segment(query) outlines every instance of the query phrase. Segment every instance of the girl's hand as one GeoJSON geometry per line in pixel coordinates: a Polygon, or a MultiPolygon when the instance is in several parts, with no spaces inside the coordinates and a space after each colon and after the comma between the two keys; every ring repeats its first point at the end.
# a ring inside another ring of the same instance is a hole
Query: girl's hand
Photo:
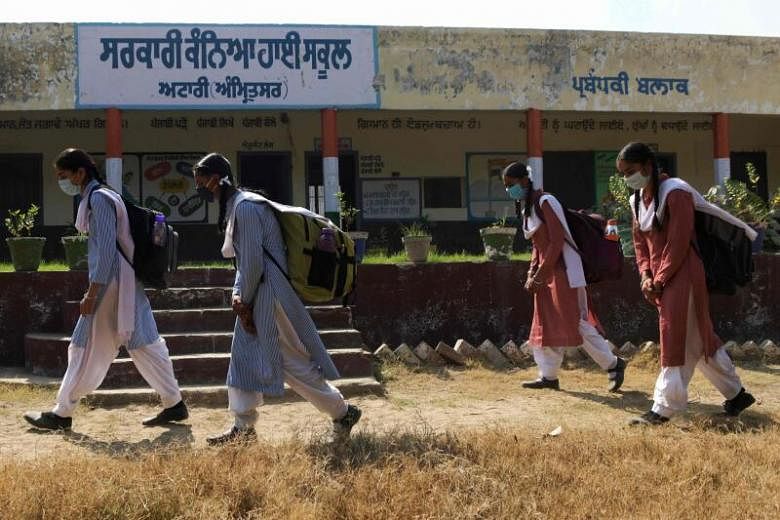
{"type": "Polygon", "coordinates": [[[80,302],[80,314],[85,316],[94,314],[96,303],[96,297],[85,294],[80,302]]]}

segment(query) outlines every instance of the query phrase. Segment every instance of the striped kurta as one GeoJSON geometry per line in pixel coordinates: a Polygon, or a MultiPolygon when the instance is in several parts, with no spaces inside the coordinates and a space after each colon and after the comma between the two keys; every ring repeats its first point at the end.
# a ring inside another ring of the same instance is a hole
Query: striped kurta
{"type": "MultiPolygon", "coordinates": [[[[97,305],[101,304],[102,298],[108,284],[115,279],[118,283],[120,254],[116,243],[117,227],[116,211],[113,201],[98,190],[93,193],[91,201],[91,212],[89,218],[88,259],[88,272],[89,282],[103,285],[97,297],[97,305]]],[[[149,301],[144,291],[143,284],[136,279],[134,331],[126,348],[132,349],[155,343],[160,339],[149,301]]],[[[81,315],[78,320],[71,339],[72,344],[82,348],[86,346],[91,333],[93,315],[85,316],[81,315]]],[[[87,186],[85,194],[99,184],[93,180],[87,186]]]]}
{"type": "Polygon", "coordinates": [[[311,357],[312,364],[320,370],[326,379],[337,379],[339,375],[319,335],[313,320],[281,270],[264,253],[264,247],[286,271],[287,267],[285,247],[280,227],[272,209],[266,204],[246,200],[239,203],[235,210],[235,228],[233,238],[237,269],[233,293],[241,296],[243,302],[253,306],[253,316],[258,335],[252,335],[246,332],[237,318],[235,323],[227,385],[236,388],[271,395],[280,395],[284,393],[283,366],[277,327],[274,315],[275,302],[279,302],[311,357]]]}

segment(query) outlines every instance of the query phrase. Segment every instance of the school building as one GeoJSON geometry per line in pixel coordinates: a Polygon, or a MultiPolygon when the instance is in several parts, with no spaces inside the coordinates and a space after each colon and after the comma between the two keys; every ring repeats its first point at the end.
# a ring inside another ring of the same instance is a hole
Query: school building
{"type": "Polygon", "coordinates": [[[480,250],[479,227],[513,212],[498,174],[509,161],[521,159],[533,166],[535,180],[572,207],[597,207],[615,170],[615,154],[627,141],[642,140],[656,148],[664,170],[684,178],[702,191],[726,177],[745,179],[745,163],[752,162],[760,175],[759,191],[766,199],[780,184],[780,40],[772,38],[575,31],[326,26],[125,24],[0,24],[0,213],[36,202],[42,206],[38,233],[48,237],[46,257],[63,257],[59,238],[74,221],[75,203],[58,189],[51,163],[63,147],[81,147],[95,155],[112,184],[146,205],[166,213],[182,237],[182,259],[217,258],[221,240],[216,230],[217,209],[198,200],[190,174],[192,164],[205,153],[218,150],[230,159],[241,185],[263,188],[274,199],[332,215],[337,210],[335,193],[342,190],[360,211],[358,226],[370,232],[369,247],[398,247],[398,224],[424,218],[431,223],[435,242],[441,250],[480,250]]]}

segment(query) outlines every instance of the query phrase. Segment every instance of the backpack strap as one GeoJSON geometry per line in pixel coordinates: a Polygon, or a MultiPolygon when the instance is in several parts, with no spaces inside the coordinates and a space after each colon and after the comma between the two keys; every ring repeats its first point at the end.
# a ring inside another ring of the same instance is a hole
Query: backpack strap
{"type": "MultiPolygon", "coordinates": [[[[104,188],[111,189],[106,186],[101,184],[97,184],[99,185],[91,189],[87,197],[88,208],[91,212],[91,199],[94,192],[99,189],[104,188]]],[[[116,249],[132,268],[135,269],[133,262],[127,257],[120,246],[119,242],[115,240],[116,249]]]]}
{"type": "MultiPolygon", "coordinates": [[[[268,256],[271,260],[282,273],[287,280],[292,287],[292,281],[288,273],[282,268],[280,264],[276,259],[265,246],[261,246],[263,247],[264,254],[268,256]]],[[[264,273],[261,279],[261,284],[264,280],[264,273]]]]}
{"type": "MultiPolygon", "coordinates": [[[[540,203],[541,196],[545,194],[544,192],[543,194],[536,197],[534,197],[534,210],[537,216],[542,222],[546,224],[545,218],[544,218],[540,203]]],[[[564,239],[582,258],[582,253],[578,247],[564,234],[564,239]]],[[[561,205],[565,216],[566,209],[561,205]]]]}

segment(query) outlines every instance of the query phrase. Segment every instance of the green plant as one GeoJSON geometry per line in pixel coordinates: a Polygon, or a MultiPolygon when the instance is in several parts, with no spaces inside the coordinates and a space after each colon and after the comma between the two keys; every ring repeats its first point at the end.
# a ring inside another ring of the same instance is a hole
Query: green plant
{"type": "Polygon", "coordinates": [[[499,218],[492,222],[486,227],[493,228],[500,228],[509,227],[508,223],[508,219],[507,208],[504,208],[504,213],[503,217],[499,218]]]}
{"type": "Polygon", "coordinates": [[[405,225],[401,225],[401,232],[404,237],[411,237],[428,236],[429,234],[426,226],[421,222],[416,221],[405,225]]]}
{"type": "Polygon", "coordinates": [[[603,198],[601,202],[603,214],[608,218],[615,218],[620,222],[627,223],[631,221],[632,217],[632,213],[630,203],[631,190],[627,187],[621,175],[615,174],[609,178],[608,185],[608,192],[603,198]]]}
{"type": "Polygon", "coordinates": [[[87,232],[82,232],[77,230],[74,225],[69,225],[65,230],[62,236],[65,237],[77,237],[85,239],[89,236],[87,232]]]}
{"type": "Polygon", "coordinates": [[[347,199],[345,192],[337,192],[335,195],[338,201],[339,209],[340,226],[344,231],[349,231],[354,223],[356,217],[360,210],[351,205],[347,199]]]}
{"type": "Polygon", "coordinates": [[[715,186],[710,188],[705,196],[706,200],[717,205],[743,221],[759,228],[766,228],[771,218],[771,210],[768,204],[758,194],[753,191],[758,183],[759,178],[752,163],[747,163],[746,168],[749,182],[753,189],[743,182],[732,179],[727,179],[722,186],[715,186]]]}
{"type": "Polygon", "coordinates": [[[29,237],[35,224],[35,220],[39,212],[39,208],[36,204],[32,204],[26,212],[20,209],[8,210],[8,216],[4,221],[5,225],[12,237],[29,237]]]}
{"type": "Polygon", "coordinates": [[[770,216],[764,241],[763,250],[768,251],[776,252],[780,251],[780,188],[778,188],[773,195],[770,201],[770,216]]]}

